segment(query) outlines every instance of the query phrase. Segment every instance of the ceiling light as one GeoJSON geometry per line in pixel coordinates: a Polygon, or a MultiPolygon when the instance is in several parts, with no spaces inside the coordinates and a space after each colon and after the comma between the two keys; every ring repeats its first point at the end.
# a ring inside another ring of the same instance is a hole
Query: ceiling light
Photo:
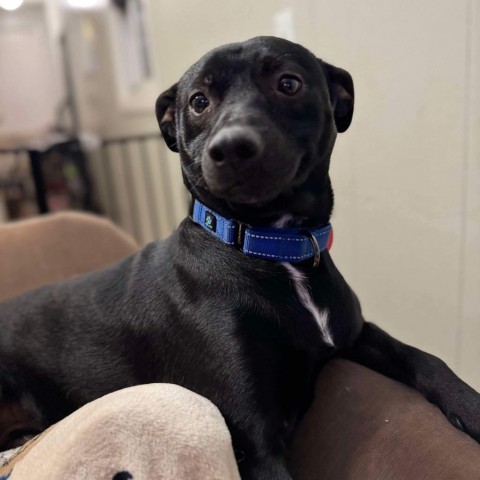
{"type": "Polygon", "coordinates": [[[0,7],[6,10],[11,11],[18,9],[23,3],[24,0],[0,0],[0,7]]]}
{"type": "MultiPolygon", "coordinates": [[[[108,5],[108,0],[65,0],[66,6],[76,9],[99,9],[104,8],[108,5]]],[[[0,0],[1,2],[5,0],[0,0]]]]}

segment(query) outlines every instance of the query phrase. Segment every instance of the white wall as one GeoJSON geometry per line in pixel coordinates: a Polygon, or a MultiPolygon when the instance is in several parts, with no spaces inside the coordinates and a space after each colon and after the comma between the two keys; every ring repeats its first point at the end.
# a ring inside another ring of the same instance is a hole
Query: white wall
{"type": "Polygon", "coordinates": [[[462,227],[461,231],[462,245],[460,253],[461,267],[461,276],[458,287],[459,297],[459,320],[458,324],[457,367],[464,377],[478,387],[480,383],[480,349],[479,345],[480,331],[480,179],[480,93],[479,89],[480,81],[480,3],[471,0],[468,4],[466,55],[467,62],[466,75],[465,106],[464,113],[465,117],[464,144],[462,215],[462,227]]]}

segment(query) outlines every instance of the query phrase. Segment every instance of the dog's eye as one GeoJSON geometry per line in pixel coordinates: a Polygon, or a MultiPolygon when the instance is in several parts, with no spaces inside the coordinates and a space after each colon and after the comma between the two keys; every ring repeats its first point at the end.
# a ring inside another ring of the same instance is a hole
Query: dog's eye
{"type": "Polygon", "coordinates": [[[294,77],[290,76],[284,76],[280,78],[278,85],[278,90],[287,95],[292,96],[296,94],[299,91],[302,84],[301,81],[294,77]]]}
{"type": "Polygon", "coordinates": [[[196,93],[191,97],[190,101],[190,105],[194,111],[198,114],[202,113],[209,105],[210,103],[208,99],[201,93],[196,93]]]}

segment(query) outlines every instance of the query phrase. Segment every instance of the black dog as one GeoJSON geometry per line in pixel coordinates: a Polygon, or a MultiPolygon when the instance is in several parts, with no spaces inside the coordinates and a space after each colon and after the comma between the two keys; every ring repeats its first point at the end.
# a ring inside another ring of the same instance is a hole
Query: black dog
{"type": "Polygon", "coordinates": [[[0,400],[25,414],[22,429],[3,428],[4,446],[13,444],[16,436],[41,430],[88,402],[117,389],[150,382],[168,382],[182,385],[214,401],[224,416],[230,429],[242,479],[290,479],[282,457],[295,426],[311,401],[314,381],[319,368],[334,355],[344,355],[417,389],[442,409],[453,424],[480,440],[480,397],[439,359],[398,342],[373,325],[364,322],[358,300],[335,267],[316,230],[327,233],[334,198],[327,170],[337,132],[344,132],[352,121],[354,90],[349,73],[319,60],[301,46],[277,38],[263,37],[214,49],[188,70],[178,83],[158,98],[156,112],[163,136],[169,148],[180,153],[185,184],[198,202],[191,215],[168,240],[156,242],[112,268],[33,291],[0,306],[0,400]],[[287,238],[307,246],[303,257],[290,249],[253,254],[246,244],[256,230],[268,232],[257,236],[270,249],[270,239],[287,238]]]}

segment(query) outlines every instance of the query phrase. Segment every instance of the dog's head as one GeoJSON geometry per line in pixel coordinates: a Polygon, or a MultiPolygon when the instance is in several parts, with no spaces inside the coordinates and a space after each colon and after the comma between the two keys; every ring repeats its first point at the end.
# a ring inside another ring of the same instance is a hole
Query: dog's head
{"type": "Polygon", "coordinates": [[[349,126],[352,118],[354,93],[351,76],[345,71],[324,62],[299,45],[275,37],[257,37],[245,42],[222,46],[208,53],[189,69],[178,82],[157,99],[156,114],[162,134],[168,147],[172,150],[180,153],[185,184],[194,196],[221,214],[252,224],[278,224],[287,219],[292,223],[317,225],[328,221],[333,205],[333,197],[328,172],[330,158],[337,132],[344,132],[349,126]]]}

